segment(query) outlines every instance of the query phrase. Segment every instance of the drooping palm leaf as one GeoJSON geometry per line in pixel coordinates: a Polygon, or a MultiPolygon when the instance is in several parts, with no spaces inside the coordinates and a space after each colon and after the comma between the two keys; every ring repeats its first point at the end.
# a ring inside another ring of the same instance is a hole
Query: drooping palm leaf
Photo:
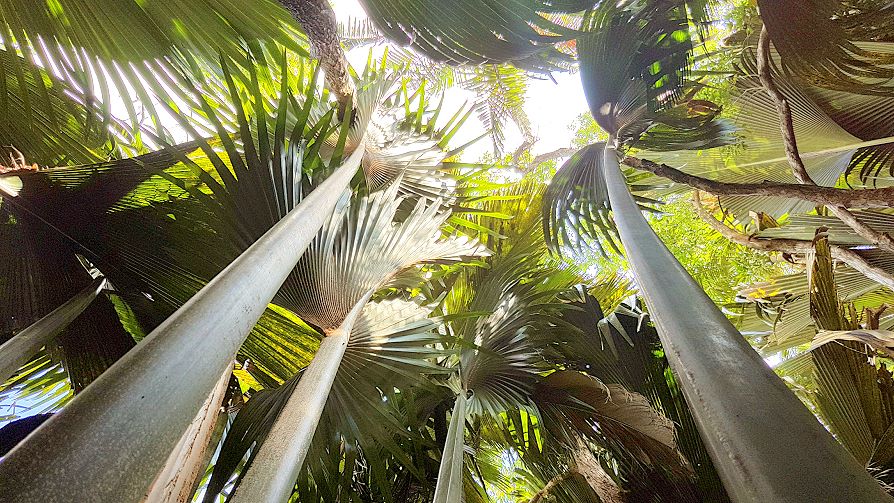
{"type": "MultiPolygon", "coordinates": [[[[589,295],[572,295],[572,304],[576,309],[563,310],[562,320],[566,323],[554,329],[554,336],[545,340],[544,355],[553,363],[588,374],[605,383],[619,384],[630,392],[636,392],[648,399],[649,405],[674,423],[676,444],[696,474],[694,484],[684,477],[680,479],[679,463],[677,473],[660,475],[662,463],[649,484],[668,484],[662,491],[671,491],[681,500],[702,498],[721,501],[727,500],[725,493],[702,442],[688,407],[664,357],[655,329],[636,306],[625,307],[605,317],[596,299],[589,295]]],[[[646,489],[645,481],[649,479],[641,461],[627,451],[623,443],[614,442],[614,438],[609,436],[601,440],[619,464],[619,469],[632,488],[646,489]]]]}
{"type": "MultiPolygon", "coordinates": [[[[886,54],[865,49],[856,43],[859,39],[849,32],[846,22],[842,22],[850,12],[842,3],[831,0],[812,0],[808,2],[795,2],[784,0],[761,0],[757,2],[765,26],[775,47],[782,57],[782,64],[794,73],[817,85],[851,92],[856,91],[885,92],[881,85],[894,78],[894,69],[889,67],[894,61],[890,53],[886,54]],[[823,36],[814,36],[820,32],[823,36]]],[[[888,19],[892,14],[886,10],[884,2],[867,2],[863,7],[874,7],[875,16],[888,19]]]]}
{"type": "Polygon", "coordinates": [[[535,395],[539,409],[546,415],[553,415],[552,421],[560,422],[564,419],[571,422],[582,435],[592,435],[597,428],[600,433],[627,447],[633,453],[648,463],[655,462],[672,471],[675,464],[681,469],[687,464],[677,453],[673,422],[651,407],[647,399],[639,393],[632,392],[617,384],[605,384],[585,374],[572,371],[558,371],[549,375],[538,383],[535,395]]]}
{"type": "Polygon", "coordinates": [[[558,2],[547,2],[539,0],[519,0],[509,3],[489,0],[484,2],[464,2],[449,6],[435,0],[428,0],[411,4],[390,0],[363,0],[362,4],[375,25],[385,36],[401,45],[409,45],[434,60],[456,65],[510,62],[521,68],[536,71],[548,71],[556,69],[570,60],[569,56],[556,49],[553,45],[573,37],[573,30],[548,19],[543,14],[579,12],[591,6],[592,2],[576,0],[558,2]]]}

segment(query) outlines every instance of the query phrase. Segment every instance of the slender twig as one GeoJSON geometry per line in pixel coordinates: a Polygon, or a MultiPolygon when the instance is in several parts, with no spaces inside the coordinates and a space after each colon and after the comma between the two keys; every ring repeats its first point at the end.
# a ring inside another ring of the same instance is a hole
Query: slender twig
{"type": "MultiPolygon", "coordinates": [[[[714,217],[710,212],[703,207],[699,191],[695,189],[692,196],[693,207],[700,218],[728,240],[755,250],[793,254],[807,254],[813,251],[812,241],[779,238],[765,239],[741,233],[730,227],[714,217]]],[[[894,276],[882,269],[871,264],[864,258],[852,250],[832,244],[831,249],[833,258],[845,263],[867,277],[889,288],[894,290],[894,276]]]]}
{"type": "MultiPolygon", "coordinates": [[[[774,82],[770,66],[769,45],[769,36],[765,26],[763,27],[758,42],[758,50],[757,67],[760,80],[768,94],[775,103],[780,123],[786,156],[794,176],[801,184],[815,186],[817,185],[810,176],[799,154],[790,106],[782,92],[778,88],[774,82]]],[[[858,235],[883,250],[894,253],[894,238],[885,233],[879,232],[861,221],[849,210],[844,205],[836,204],[826,204],[828,210],[852,229],[858,235]]]]}
{"type": "Polygon", "coordinates": [[[875,189],[852,190],[821,186],[770,182],[750,183],[732,183],[713,180],[689,174],[667,165],[627,155],[623,161],[625,165],[649,172],[677,183],[684,184],[696,189],[716,195],[735,196],[751,196],[755,195],[799,199],[812,202],[818,205],[840,205],[857,208],[889,208],[894,200],[894,187],[875,189]]]}

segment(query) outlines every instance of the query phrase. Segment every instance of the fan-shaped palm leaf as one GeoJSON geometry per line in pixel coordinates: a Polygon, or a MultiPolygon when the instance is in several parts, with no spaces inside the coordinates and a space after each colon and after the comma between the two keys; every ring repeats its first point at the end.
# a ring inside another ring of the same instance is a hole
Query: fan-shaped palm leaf
{"type": "MultiPolygon", "coordinates": [[[[782,0],[761,0],[757,2],[761,12],[761,17],[774,45],[781,55],[783,64],[793,72],[818,85],[850,92],[858,91],[890,94],[890,89],[886,90],[881,86],[894,78],[894,70],[890,66],[894,61],[891,54],[869,50],[856,44],[860,35],[867,36],[864,40],[873,40],[873,35],[869,33],[849,33],[847,15],[856,15],[838,2],[827,0],[812,0],[808,3],[799,3],[782,0]]],[[[860,7],[869,7],[872,16],[888,20],[892,14],[883,2],[868,2],[860,7]]],[[[872,24],[879,23],[877,18],[872,24]]]]}
{"type": "Polygon", "coordinates": [[[484,2],[466,2],[448,6],[434,0],[429,0],[411,5],[390,0],[363,0],[362,4],[375,25],[385,36],[401,45],[409,45],[434,60],[455,64],[474,64],[511,62],[520,68],[538,71],[549,71],[559,68],[570,60],[569,56],[556,49],[553,44],[566,40],[574,34],[573,30],[548,19],[544,14],[579,12],[589,7],[593,2],[573,0],[556,3],[537,0],[522,0],[509,3],[488,0],[484,2]]]}

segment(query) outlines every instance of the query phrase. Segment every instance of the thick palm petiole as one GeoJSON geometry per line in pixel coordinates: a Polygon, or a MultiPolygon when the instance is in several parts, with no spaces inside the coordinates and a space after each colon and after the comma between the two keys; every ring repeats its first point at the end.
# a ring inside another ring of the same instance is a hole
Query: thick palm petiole
{"type": "Polygon", "coordinates": [[[339,327],[327,334],[310,364],[305,370],[300,380],[276,420],[243,479],[234,493],[233,503],[249,503],[263,501],[272,503],[288,501],[309,449],[349,341],[353,325],[371,295],[371,290],[357,303],[339,327]]]}
{"type": "Polygon", "coordinates": [[[68,301],[20,332],[0,346],[0,383],[4,382],[32,358],[35,354],[81,314],[93,301],[106,285],[106,279],[101,277],[97,279],[68,301]]]}
{"type": "Polygon", "coordinates": [[[823,427],[767,365],[674,257],[650,227],[631,195],[620,167],[617,150],[607,146],[604,151],[604,169],[610,203],[625,252],[658,331],[669,361],[689,403],[704,441],[728,492],[734,501],[843,501],[864,502],[891,501],[881,487],[823,427]]]}
{"type": "Polygon", "coordinates": [[[359,166],[363,151],[362,146],[297,206],[142,341],[58,413],[29,436],[0,461],[0,500],[23,502],[72,501],[140,501],[193,420],[197,412],[247,336],[343,194],[359,166]],[[72,466],[79,466],[76,485],[71,477],[59,477],[72,466]],[[133,435],[134,424],[152,425],[139,435],[133,435]],[[165,407],[158,407],[157,397],[166,396],[165,407]]]}
{"type": "Polygon", "coordinates": [[[443,449],[433,503],[457,503],[463,500],[462,489],[462,481],[465,425],[467,398],[462,391],[457,397],[453,410],[445,444],[443,449]]]}

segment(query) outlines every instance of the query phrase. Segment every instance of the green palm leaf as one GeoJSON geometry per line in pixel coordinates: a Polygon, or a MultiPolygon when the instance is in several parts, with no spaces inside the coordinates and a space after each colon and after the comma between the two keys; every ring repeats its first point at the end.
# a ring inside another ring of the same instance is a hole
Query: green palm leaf
{"type": "Polygon", "coordinates": [[[511,62],[517,67],[535,71],[550,71],[570,62],[570,57],[555,48],[554,44],[567,40],[575,32],[562,24],[552,21],[544,15],[584,11],[592,2],[572,0],[557,3],[537,0],[517,0],[509,3],[490,0],[482,2],[466,2],[449,6],[435,0],[428,0],[411,4],[390,0],[363,0],[362,4],[375,25],[385,36],[400,45],[408,45],[434,60],[456,65],[511,62]]]}

